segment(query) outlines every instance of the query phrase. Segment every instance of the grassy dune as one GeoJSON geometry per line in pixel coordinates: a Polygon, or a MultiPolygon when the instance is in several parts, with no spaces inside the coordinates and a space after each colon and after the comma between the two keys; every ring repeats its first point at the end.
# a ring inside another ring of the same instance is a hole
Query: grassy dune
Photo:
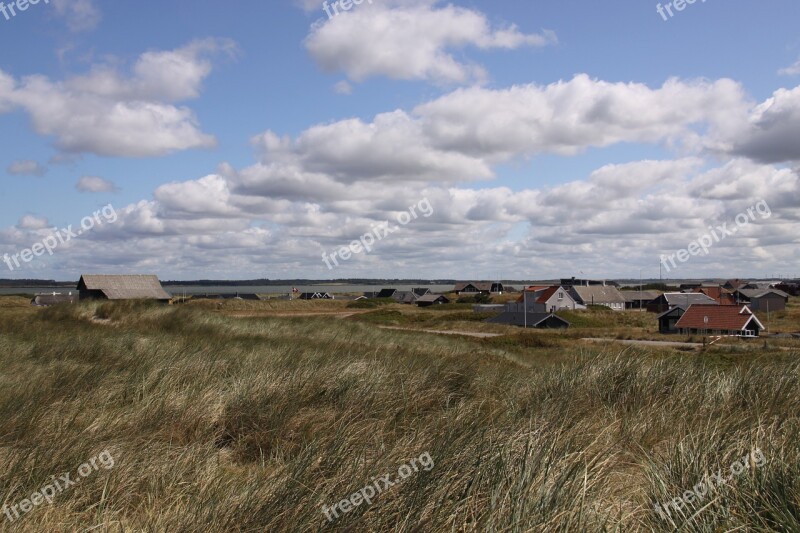
{"type": "MultiPolygon", "coordinates": [[[[800,369],[797,351],[754,349],[735,357],[719,350],[700,354],[584,344],[559,334],[519,333],[481,340],[380,329],[366,317],[236,317],[209,304],[168,307],[122,304],[90,304],[33,311],[24,299],[0,298],[0,461],[0,499],[13,506],[50,482],[53,475],[70,471],[107,449],[116,461],[112,470],[102,469],[12,523],[0,513],[0,528],[9,531],[548,531],[799,531],[800,527],[800,369]],[[668,501],[696,485],[705,474],[723,470],[757,447],[767,460],[762,467],[751,465],[725,488],[664,521],[654,510],[654,503],[668,501]],[[435,464],[329,524],[321,508],[336,503],[427,451],[435,464]]],[[[458,315],[451,323],[464,327],[474,322],[458,315]]]]}

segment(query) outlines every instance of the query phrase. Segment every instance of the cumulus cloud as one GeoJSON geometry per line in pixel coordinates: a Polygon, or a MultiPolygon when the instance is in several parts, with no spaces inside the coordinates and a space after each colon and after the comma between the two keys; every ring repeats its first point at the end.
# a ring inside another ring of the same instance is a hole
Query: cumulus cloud
{"type": "Polygon", "coordinates": [[[7,167],[7,172],[12,175],[23,176],[31,176],[42,177],[47,173],[48,169],[44,166],[33,160],[20,160],[12,163],[7,167]]]}
{"type": "Polygon", "coordinates": [[[721,136],[729,152],[738,155],[742,155],[759,161],[773,163],[800,161],[800,143],[796,142],[800,134],[800,86],[793,89],[781,89],[775,92],[771,98],[753,108],[749,114],[737,126],[727,129],[721,136]]]}
{"type": "Polygon", "coordinates": [[[230,52],[235,48],[230,41],[210,39],[194,42],[178,50],[144,53],[134,66],[132,75],[126,76],[108,66],[96,66],[87,74],[56,82],[40,74],[16,80],[0,70],[0,112],[18,108],[24,109],[30,115],[34,130],[39,134],[54,137],[56,146],[64,152],[74,154],[87,153],[115,157],[153,157],[194,148],[211,148],[217,145],[215,138],[201,131],[194,113],[188,107],[173,105],[177,102],[198,97],[203,80],[212,72],[208,55],[221,51],[230,52]]]}
{"type": "Polygon", "coordinates": [[[486,78],[486,72],[481,66],[460,61],[453,55],[454,51],[470,47],[481,49],[516,49],[522,47],[540,47],[555,43],[557,39],[552,30],[529,34],[521,32],[515,25],[493,27],[484,14],[475,10],[449,5],[440,8],[437,1],[383,1],[372,4],[364,3],[338,15],[313,25],[305,44],[310,54],[323,69],[333,72],[344,72],[352,81],[362,81],[373,76],[382,76],[402,80],[424,80],[445,84],[481,81],[486,78]]]}
{"type": "MultiPolygon", "coordinates": [[[[501,264],[505,276],[536,278],[566,276],[581,270],[588,276],[609,277],[658,274],[658,258],[683,248],[707,230],[708,225],[725,222],[763,198],[775,213],[715,247],[710,256],[696,257],[676,276],[749,276],[766,268],[788,268],[799,260],[797,224],[800,219],[800,179],[796,171],[741,148],[773,128],[786,128],[794,118],[794,90],[781,90],[763,103],[750,102],[739,84],[729,80],[670,80],[659,87],[601,81],[580,74],[571,80],[542,85],[532,84],[500,89],[473,88],[457,90],[410,110],[385,111],[370,119],[355,118],[315,125],[290,138],[268,130],[253,139],[258,161],[241,169],[224,163],[213,174],[186,181],[174,181],[158,187],[151,198],[119,209],[120,221],[91,234],[56,260],[63,271],[103,261],[136,269],[172,268],[183,277],[269,276],[342,277],[419,276],[496,277],[501,264]],[[677,152],[673,158],[638,160],[602,166],[580,179],[544,187],[533,160],[530,179],[516,188],[475,182],[492,181],[500,165],[550,153],[572,156],[590,147],[606,147],[624,143],[646,143],[677,152]],[[425,197],[430,201],[435,213],[405,226],[369,255],[360,254],[332,274],[319,258],[355,240],[383,221],[392,220],[425,197]]],[[[32,241],[31,231],[19,225],[0,231],[0,254],[32,241]]],[[[779,161],[792,152],[787,148],[772,159],[779,161]]]]}
{"type": "Polygon", "coordinates": [[[119,190],[114,183],[101,177],[95,176],[82,176],[78,181],[76,185],[76,189],[81,192],[99,193],[108,192],[115,192],[119,190]]]}

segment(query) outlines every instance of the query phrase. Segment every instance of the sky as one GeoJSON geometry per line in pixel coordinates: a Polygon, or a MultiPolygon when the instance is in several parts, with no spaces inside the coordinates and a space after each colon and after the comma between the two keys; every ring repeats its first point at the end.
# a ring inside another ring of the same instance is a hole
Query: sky
{"type": "Polygon", "coordinates": [[[364,0],[360,3],[305,0],[166,1],[153,4],[123,0],[5,0],[0,8],[0,278],[73,280],[83,273],[153,273],[164,279],[235,279],[452,278],[456,279],[639,278],[672,278],[797,276],[800,238],[800,5],[794,0],[615,1],[511,1],[364,0]]]}

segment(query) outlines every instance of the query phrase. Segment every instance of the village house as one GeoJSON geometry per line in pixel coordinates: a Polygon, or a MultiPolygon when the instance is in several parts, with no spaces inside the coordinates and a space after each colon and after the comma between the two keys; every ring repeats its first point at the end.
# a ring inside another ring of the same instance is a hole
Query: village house
{"type": "Polygon", "coordinates": [[[516,304],[512,303],[507,305],[506,310],[512,312],[523,312],[527,306],[528,313],[553,313],[562,310],[585,310],[585,306],[577,302],[566,288],[557,285],[550,287],[540,287],[534,286],[524,290],[522,295],[516,300],[516,304]]]}
{"type": "Polygon", "coordinates": [[[732,295],[737,303],[747,304],[753,312],[773,312],[786,310],[785,309],[789,299],[789,295],[782,291],[775,289],[760,290],[758,289],[739,289],[732,295]]]}
{"type": "Polygon", "coordinates": [[[302,293],[299,297],[300,300],[332,300],[336,298],[334,296],[326,292],[305,292],[307,293],[302,293]]]}
{"type": "Polygon", "coordinates": [[[438,305],[444,305],[450,303],[450,299],[444,295],[436,294],[425,294],[417,299],[416,303],[418,307],[428,307],[438,305]]]}
{"type": "Polygon", "coordinates": [[[657,318],[659,325],[659,332],[662,334],[674,334],[678,333],[677,323],[686,311],[686,307],[679,306],[675,306],[657,316],[657,318]]]}
{"type": "Polygon", "coordinates": [[[599,285],[591,285],[589,286],[574,286],[570,287],[569,293],[577,303],[584,306],[595,305],[604,306],[616,311],[624,311],[626,302],[624,297],[616,287],[599,285]]]}
{"type": "Polygon", "coordinates": [[[629,310],[638,309],[643,309],[650,305],[650,304],[662,294],[658,291],[649,290],[645,291],[633,290],[628,291],[620,291],[625,299],[625,309],[629,310]]]}
{"type": "Polygon", "coordinates": [[[758,337],[765,328],[753,312],[746,306],[738,306],[698,304],[690,306],[676,324],[678,331],[683,334],[694,335],[706,335],[752,337],[758,337]]]}
{"type": "Polygon", "coordinates": [[[391,298],[395,300],[396,302],[404,304],[412,304],[416,303],[419,298],[414,291],[395,291],[391,298]]]}
{"type": "Polygon", "coordinates": [[[702,293],[688,292],[679,292],[675,293],[664,293],[654,300],[647,307],[648,312],[657,313],[663,313],[671,309],[676,306],[680,306],[685,309],[694,304],[720,304],[716,300],[702,293]]]}
{"type": "Polygon", "coordinates": [[[172,297],[163,288],[157,276],[153,275],[82,275],[77,286],[80,300],[94,299],[109,300],[153,300],[165,303],[170,302],[172,297]]]}
{"type": "Polygon", "coordinates": [[[498,282],[464,282],[456,284],[453,291],[457,295],[473,295],[482,294],[486,295],[497,294],[502,294],[504,291],[504,287],[502,283],[498,282]]]}

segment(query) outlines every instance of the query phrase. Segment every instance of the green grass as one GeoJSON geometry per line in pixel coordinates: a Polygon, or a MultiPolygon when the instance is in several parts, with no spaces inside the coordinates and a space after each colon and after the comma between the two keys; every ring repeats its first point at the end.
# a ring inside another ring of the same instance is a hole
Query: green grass
{"type": "MultiPolygon", "coordinates": [[[[754,350],[743,354],[690,354],[579,343],[559,332],[514,332],[509,336],[480,340],[378,329],[375,325],[394,320],[446,320],[451,313],[399,311],[387,308],[343,320],[330,317],[231,317],[210,305],[83,304],[35,311],[22,299],[0,298],[0,461],[0,490],[4,503],[13,504],[108,448],[116,467],[98,472],[10,526],[0,514],[1,527],[11,531],[557,531],[742,531],[799,531],[800,527],[800,370],[796,352],[754,350]],[[746,472],[715,497],[670,524],[659,518],[652,507],[690,489],[708,472],[724,469],[757,446],[763,451],[767,465],[746,472]],[[329,525],[320,510],[346,497],[427,451],[436,464],[329,525]]],[[[456,310],[448,324],[473,325],[456,310]]],[[[249,304],[239,302],[234,309],[250,310],[249,304]]]]}

